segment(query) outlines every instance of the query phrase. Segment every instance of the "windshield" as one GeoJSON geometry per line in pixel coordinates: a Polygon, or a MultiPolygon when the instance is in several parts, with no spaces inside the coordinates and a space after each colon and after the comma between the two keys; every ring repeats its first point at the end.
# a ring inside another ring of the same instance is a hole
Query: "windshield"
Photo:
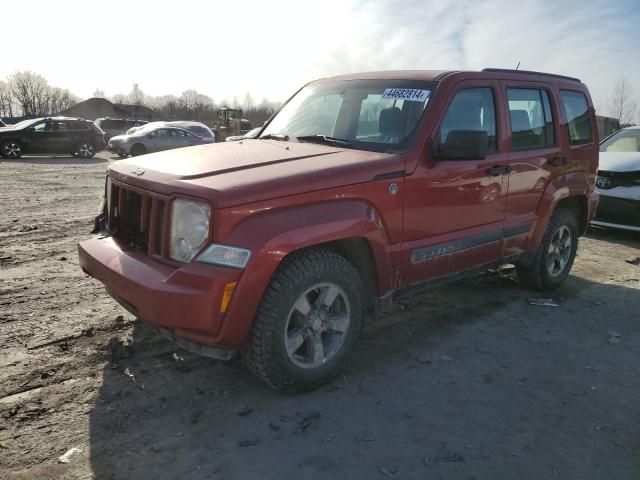
{"type": "Polygon", "coordinates": [[[602,142],[600,145],[600,152],[640,152],[640,128],[633,128],[631,129],[625,129],[621,130],[602,142]]]}
{"type": "Polygon", "coordinates": [[[434,85],[432,82],[425,82],[402,80],[354,80],[314,84],[305,87],[292,98],[262,132],[259,138],[272,138],[279,137],[294,140],[299,137],[307,137],[303,141],[312,141],[312,137],[325,137],[324,141],[339,140],[343,141],[340,145],[359,149],[376,151],[403,150],[409,147],[422,117],[434,85]]]}
{"type": "Polygon", "coordinates": [[[36,122],[42,120],[40,119],[27,119],[29,120],[24,120],[16,124],[12,125],[10,125],[10,127],[15,129],[28,127],[28,126],[36,123],[36,122]]]}
{"type": "Polygon", "coordinates": [[[135,130],[131,133],[137,136],[143,136],[148,134],[155,130],[160,126],[162,126],[162,124],[154,123],[148,123],[148,124],[137,127],[135,127],[135,130]]]}

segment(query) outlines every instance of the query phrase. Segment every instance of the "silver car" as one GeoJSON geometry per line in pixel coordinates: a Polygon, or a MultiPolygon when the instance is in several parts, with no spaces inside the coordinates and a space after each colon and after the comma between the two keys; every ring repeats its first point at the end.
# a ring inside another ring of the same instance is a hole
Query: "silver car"
{"type": "Polygon", "coordinates": [[[133,133],[112,137],[108,143],[108,149],[123,158],[129,155],[135,156],[153,152],[190,146],[204,144],[213,143],[213,138],[200,136],[185,129],[164,124],[149,124],[137,129],[133,133]]]}

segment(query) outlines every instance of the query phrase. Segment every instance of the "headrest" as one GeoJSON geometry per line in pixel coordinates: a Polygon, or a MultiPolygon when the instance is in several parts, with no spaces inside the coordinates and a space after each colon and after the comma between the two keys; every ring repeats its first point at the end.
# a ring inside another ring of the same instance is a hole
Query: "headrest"
{"type": "Polygon", "coordinates": [[[511,125],[511,129],[514,133],[526,131],[532,130],[531,129],[528,112],[524,110],[510,110],[511,125]]]}
{"type": "Polygon", "coordinates": [[[381,110],[379,120],[379,130],[382,134],[401,131],[403,129],[402,120],[402,111],[397,107],[390,107],[392,108],[383,109],[381,110]]]}

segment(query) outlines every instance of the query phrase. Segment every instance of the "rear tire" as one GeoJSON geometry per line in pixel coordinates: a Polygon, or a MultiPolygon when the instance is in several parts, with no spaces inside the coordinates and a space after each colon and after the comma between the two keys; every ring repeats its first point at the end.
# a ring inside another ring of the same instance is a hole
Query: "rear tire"
{"type": "Polygon", "coordinates": [[[571,210],[561,207],[554,210],[542,241],[531,264],[516,266],[516,271],[519,278],[526,287],[541,291],[552,291],[558,288],[565,281],[569,274],[575,258],[578,242],[578,230],[576,216],[571,210]]]}
{"type": "Polygon", "coordinates": [[[77,150],[77,154],[80,158],[84,159],[88,159],[92,158],[95,154],[95,148],[93,144],[84,142],[86,143],[80,143],[77,150]]]}
{"type": "Polygon", "coordinates": [[[22,146],[19,141],[12,140],[4,141],[0,147],[0,155],[5,158],[12,159],[18,159],[22,156],[23,150],[22,146]]]}
{"type": "Polygon", "coordinates": [[[143,155],[147,153],[146,147],[141,144],[137,144],[133,146],[131,150],[131,154],[132,156],[136,156],[143,155]]]}
{"type": "Polygon", "coordinates": [[[284,260],[275,273],[264,295],[253,325],[249,342],[242,353],[245,364],[256,375],[271,387],[287,393],[293,393],[314,389],[334,378],[344,366],[362,330],[366,301],[366,291],[360,274],[348,260],[332,252],[322,249],[314,249],[294,253],[284,260]]]}

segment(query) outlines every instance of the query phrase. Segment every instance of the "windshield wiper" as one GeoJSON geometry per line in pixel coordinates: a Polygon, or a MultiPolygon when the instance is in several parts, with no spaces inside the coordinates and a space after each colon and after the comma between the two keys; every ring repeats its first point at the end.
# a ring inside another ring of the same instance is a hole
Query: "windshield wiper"
{"type": "Polygon", "coordinates": [[[288,135],[278,134],[267,134],[260,137],[259,138],[259,139],[266,140],[271,140],[286,141],[290,140],[288,135]]]}
{"type": "Polygon", "coordinates": [[[352,143],[347,140],[329,136],[317,134],[315,135],[310,135],[298,136],[295,138],[299,141],[315,142],[331,144],[337,144],[347,146],[352,146],[352,143]]]}

